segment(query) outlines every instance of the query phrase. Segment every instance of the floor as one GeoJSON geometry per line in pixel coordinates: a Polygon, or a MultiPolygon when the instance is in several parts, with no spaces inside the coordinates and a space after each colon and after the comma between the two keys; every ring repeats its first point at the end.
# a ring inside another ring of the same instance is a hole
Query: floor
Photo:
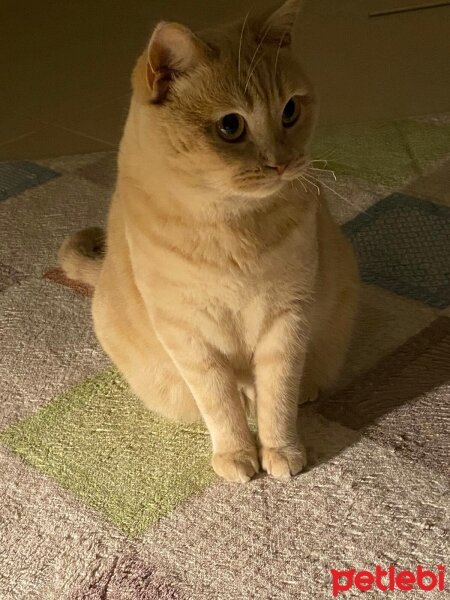
{"type": "MultiPolygon", "coordinates": [[[[47,157],[112,149],[117,146],[126,114],[129,91],[129,75],[135,59],[145,43],[153,24],[161,18],[180,20],[197,28],[246,14],[252,0],[229,0],[213,3],[214,10],[206,11],[204,0],[127,0],[63,3],[53,0],[2,0],[2,35],[0,41],[0,68],[2,83],[0,94],[0,160],[47,157]]],[[[308,0],[299,23],[298,50],[322,97],[322,120],[331,123],[391,118],[450,111],[450,71],[448,67],[450,2],[424,0],[308,0]]],[[[270,0],[259,0],[258,5],[273,4],[270,0]]]]}

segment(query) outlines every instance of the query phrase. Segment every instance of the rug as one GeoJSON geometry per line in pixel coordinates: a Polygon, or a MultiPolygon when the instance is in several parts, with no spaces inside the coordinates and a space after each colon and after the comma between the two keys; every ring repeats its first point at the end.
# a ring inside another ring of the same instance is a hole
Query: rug
{"type": "MultiPolygon", "coordinates": [[[[68,281],[55,264],[56,251],[66,235],[84,227],[104,224],[115,175],[115,153],[102,153],[45,160],[0,163],[0,391],[0,599],[5,600],[288,600],[381,595],[369,576],[377,568],[417,572],[417,567],[437,573],[448,552],[448,504],[450,331],[450,115],[437,115],[393,122],[351,124],[320,128],[314,154],[323,161],[323,196],[357,251],[363,283],[358,322],[338,391],[300,409],[299,427],[311,460],[306,472],[284,484],[262,475],[244,486],[218,480],[210,466],[210,442],[204,427],[173,424],[144,410],[97,344],[90,319],[90,288],[68,281]]],[[[410,598],[444,597],[430,574],[427,594],[410,582],[410,598]]],[[[403,598],[404,592],[395,583],[382,597],[403,598]]]]}

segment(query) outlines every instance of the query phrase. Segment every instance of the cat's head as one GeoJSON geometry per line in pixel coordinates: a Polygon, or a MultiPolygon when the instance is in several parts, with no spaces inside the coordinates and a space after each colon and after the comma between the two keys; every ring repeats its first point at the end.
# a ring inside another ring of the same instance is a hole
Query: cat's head
{"type": "Polygon", "coordinates": [[[152,124],[153,140],[179,174],[183,173],[199,186],[213,190],[222,195],[260,198],[274,194],[299,176],[304,165],[316,118],[316,103],[311,86],[292,55],[291,42],[292,30],[300,5],[300,0],[288,0],[280,7],[261,16],[249,14],[240,22],[195,34],[180,24],[162,22],[154,29],[147,51],[141,58],[134,76],[135,95],[148,112],[147,122],[152,124]]]}

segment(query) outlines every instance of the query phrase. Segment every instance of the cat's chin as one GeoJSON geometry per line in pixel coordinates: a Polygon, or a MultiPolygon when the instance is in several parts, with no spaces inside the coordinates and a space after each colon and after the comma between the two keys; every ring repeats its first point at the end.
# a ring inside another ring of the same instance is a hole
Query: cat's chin
{"type": "Polygon", "coordinates": [[[257,200],[272,197],[280,193],[285,188],[288,183],[287,181],[280,179],[276,179],[278,180],[268,182],[262,185],[260,184],[252,186],[243,186],[238,188],[235,192],[236,196],[241,196],[249,199],[253,199],[257,200]]]}

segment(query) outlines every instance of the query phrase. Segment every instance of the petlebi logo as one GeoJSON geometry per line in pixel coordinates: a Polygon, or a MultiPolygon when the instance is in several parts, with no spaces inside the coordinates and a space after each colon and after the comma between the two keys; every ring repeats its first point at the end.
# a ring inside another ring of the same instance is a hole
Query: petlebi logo
{"type": "Polygon", "coordinates": [[[355,588],[363,592],[375,590],[386,592],[392,592],[396,590],[404,591],[419,590],[426,592],[434,590],[444,592],[445,588],[445,565],[438,565],[434,570],[418,565],[414,571],[406,570],[397,570],[392,564],[384,570],[381,566],[376,565],[373,571],[365,570],[358,571],[355,569],[341,570],[331,569],[331,577],[332,595],[335,597],[344,592],[355,588]]]}

